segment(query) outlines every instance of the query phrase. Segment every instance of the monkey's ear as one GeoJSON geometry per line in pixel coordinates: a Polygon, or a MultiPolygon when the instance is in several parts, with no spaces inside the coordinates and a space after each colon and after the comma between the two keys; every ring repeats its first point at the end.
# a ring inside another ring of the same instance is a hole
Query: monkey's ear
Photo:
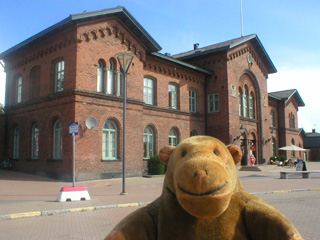
{"type": "Polygon", "coordinates": [[[242,152],[240,148],[238,146],[234,145],[228,145],[227,147],[233,158],[235,164],[237,164],[242,158],[242,152]]]}
{"type": "Polygon", "coordinates": [[[159,152],[159,157],[161,161],[167,165],[169,161],[170,157],[172,153],[176,148],[177,147],[171,146],[164,146],[166,147],[162,147],[159,152]]]}

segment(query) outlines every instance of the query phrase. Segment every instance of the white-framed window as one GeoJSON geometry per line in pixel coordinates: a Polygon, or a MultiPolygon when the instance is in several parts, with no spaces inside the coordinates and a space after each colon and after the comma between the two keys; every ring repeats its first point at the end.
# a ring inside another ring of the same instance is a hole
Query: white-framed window
{"type": "Polygon", "coordinates": [[[119,96],[124,96],[124,77],[122,71],[117,71],[116,74],[116,95],[119,96]]]}
{"type": "Polygon", "coordinates": [[[63,60],[56,63],[55,64],[55,92],[60,92],[64,90],[64,82],[65,68],[65,64],[64,60],[63,60]]]}
{"type": "Polygon", "coordinates": [[[20,130],[18,126],[17,125],[14,129],[13,142],[13,157],[14,159],[18,159],[19,157],[19,150],[20,134],[20,130]]]}
{"type": "Polygon", "coordinates": [[[22,99],[22,76],[18,76],[16,79],[15,83],[16,85],[15,90],[16,88],[15,93],[15,103],[20,103],[22,99]]]}
{"type": "Polygon", "coordinates": [[[31,158],[34,159],[38,159],[39,157],[39,127],[38,123],[34,123],[32,127],[32,132],[31,137],[32,135],[31,144],[31,158]]]}
{"type": "Polygon", "coordinates": [[[193,90],[190,90],[189,93],[189,98],[190,112],[195,113],[197,112],[197,92],[193,90]]]}
{"type": "Polygon", "coordinates": [[[97,91],[100,92],[105,92],[106,77],[105,74],[106,65],[104,60],[102,59],[101,58],[98,62],[97,77],[97,91]]]}
{"type": "Polygon", "coordinates": [[[58,119],[54,122],[53,129],[53,159],[62,159],[62,121],[59,119],[58,119]]]}
{"type": "Polygon", "coordinates": [[[217,93],[213,94],[209,94],[208,97],[208,112],[210,113],[219,112],[220,110],[220,103],[219,94],[217,93]]]}
{"type": "Polygon", "coordinates": [[[243,111],[243,93],[242,88],[239,87],[239,95],[238,93],[239,99],[239,114],[240,116],[244,116],[243,111]]]}
{"type": "Polygon", "coordinates": [[[190,134],[190,137],[195,136],[199,135],[198,134],[196,130],[192,130],[190,134]]]}
{"type": "Polygon", "coordinates": [[[248,108],[249,102],[249,98],[248,89],[247,85],[245,85],[244,90],[243,100],[243,104],[244,110],[243,109],[244,115],[244,117],[249,117],[249,106],[248,108]]]}
{"type": "Polygon", "coordinates": [[[143,140],[144,146],[144,159],[148,159],[154,155],[154,148],[155,150],[154,143],[155,143],[154,138],[154,132],[151,126],[147,126],[144,130],[144,136],[143,140]]]}
{"type": "Polygon", "coordinates": [[[178,97],[177,86],[173,84],[169,84],[169,107],[173,109],[177,109],[178,107],[178,97]]]}
{"type": "Polygon", "coordinates": [[[177,146],[178,144],[179,139],[178,138],[178,133],[176,129],[175,128],[171,128],[170,132],[169,133],[169,145],[172,146],[177,146]]]}
{"type": "Polygon", "coordinates": [[[144,78],[144,103],[147,104],[154,105],[154,89],[155,83],[154,85],[154,80],[148,78],[144,78]]]}
{"type": "Polygon", "coordinates": [[[114,60],[112,59],[110,59],[109,63],[109,67],[107,73],[107,86],[106,93],[109,94],[113,94],[115,93],[114,89],[116,73],[115,65],[116,65],[114,60]]]}
{"type": "Polygon", "coordinates": [[[255,99],[254,94],[252,91],[249,97],[249,117],[253,119],[255,118],[255,99]]]}
{"type": "Polygon", "coordinates": [[[105,160],[114,160],[118,159],[118,130],[117,126],[115,122],[111,120],[107,120],[104,124],[103,130],[102,149],[102,159],[105,160]]]}

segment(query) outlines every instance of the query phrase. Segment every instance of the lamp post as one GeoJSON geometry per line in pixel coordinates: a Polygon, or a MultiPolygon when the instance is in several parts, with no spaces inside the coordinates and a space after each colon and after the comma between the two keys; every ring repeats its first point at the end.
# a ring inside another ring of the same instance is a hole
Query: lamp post
{"type": "Polygon", "coordinates": [[[124,77],[123,88],[123,155],[122,176],[122,190],[121,195],[126,195],[125,187],[126,167],[126,111],[127,91],[126,87],[127,83],[127,73],[131,64],[133,57],[134,59],[134,54],[125,52],[121,53],[119,53],[115,55],[115,57],[118,61],[122,72],[124,77]]]}

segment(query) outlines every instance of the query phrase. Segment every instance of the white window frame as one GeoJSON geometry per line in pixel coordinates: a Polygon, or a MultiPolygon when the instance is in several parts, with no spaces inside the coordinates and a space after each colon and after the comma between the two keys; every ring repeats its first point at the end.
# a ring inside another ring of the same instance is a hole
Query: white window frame
{"type": "Polygon", "coordinates": [[[31,149],[31,158],[34,159],[38,159],[39,157],[39,127],[38,123],[34,123],[32,127],[32,132],[31,137],[32,135],[31,144],[32,142],[31,149]]]}
{"type": "Polygon", "coordinates": [[[209,94],[208,97],[208,113],[212,113],[219,112],[220,110],[220,102],[219,93],[215,93],[213,94],[209,94]]]}
{"type": "Polygon", "coordinates": [[[109,63],[109,67],[107,71],[107,78],[106,93],[112,95],[116,94],[115,93],[115,79],[116,75],[115,62],[113,59],[110,59],[109,63]]]}
{"type": "Polygon", "coordinates": [[[64,90],[64,86],[63,88],[64,83],[65,67],[65,62],[66,61],[62,60],[55,63],[55,92],[60,92],[64,90]]]}
{"type": "Polygon", "coordinates": [[[145,104],[154,105],[154,89],[155,83],[154,85],[154,80],[149,78],[144,78],[144,102],[145,104]]]}
{"type": "Polygon", "coordinates": [[[239,87],[239,95],[238,93],[239,99],[239,116],[244,116],[243,111],[244,110],[243,107],[243,92],[242,88],[239,87]]]}
{"type": "Polygon", "coordinates": [[[194,90],[189,90],[189,100],[190,108],[190,112],[195,113],[197,112],[197,92],[194,90]]]}
{"type": "Polygon", "coordinates": [[[116,89],[117,93],[115,94],[118,96],[124,96],[124,77],[122,71],[116,71],[116,76],[117,80],[116,89]]]}
{"type": "Polygon", "coordinates": [[[14,129],[13,142],[13,159],[18,159],[19,157],[19,150],[20,134],[20,129],[17,125],[14,129]]]}
{"type": "Polygon", "coordinates": [[[168,90],[169,92],[169,107],[172,109],[177,109],[178,107],[178,89],[177,85],[173,84],[169,84],[168,90]]]}
{"type": "Polygon", "coordinates": [[[169,145],[172,146],[177,146],[179,141],[178,134],[177,130],[175,128],[171,128],[169,134],[169,145]]]}
{"type": "Polygon", "coordinates": [[[62,123],[61,119],[57,119],[54,124],[53,127],[53,159],[57,160],[61,160],[62,158],[62,123]]]}
{"type": "Polygon", "coordinates": [[[256,118],[255,117],[255,109],[254,104],[255,104],[254,100],[255,100],[253,93],[251,93],[249,97],[249,117],[252,119],[256,118]]]}
{"type": "Polygon", "coordinates": [[[114,121],[110,120],[107,120],[104,124],[103,130],[102,143],[102,159],[105,160],[117,160],[118,158],[118,129],[117,125],[114,121]]]}
{"type": "Polygon", "coordinates": [[[154,156],[154,145],[155,141],[154,140],[154,132],[152,127],[151,126],[147,126],[144,130],[144,136],[143,140],[144,148],[144,159],[150,159],[150,157],[154,156]]]}
{"type": "Polygon", "coordinates": [[[248,88],[245,84],[243,98],[243,106],[244,110],[243,108],[244,117],[249,117],[249,95],[248,97],[249,93],[248,88]]]}
{"type": "Polygon", "coordinates": [[[22,76],[18,76],[16,79],[16,103],[20,103],[22,100],[22,76]]]}
{"type": "Polygon", "coordinates": [[[100,92],[105,92],[105,70],[106,68],[104,60],[100,59],[98,62],[97,75],[97,91],[100,92]]]}

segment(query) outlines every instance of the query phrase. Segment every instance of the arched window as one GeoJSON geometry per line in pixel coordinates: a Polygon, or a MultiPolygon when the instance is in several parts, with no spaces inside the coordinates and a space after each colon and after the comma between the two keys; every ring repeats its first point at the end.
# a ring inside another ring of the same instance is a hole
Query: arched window
{"type": "Polygon", "coordinates": [[[177,146],[179,140],[178,139],[178,133],[176,129],[175,128],[171,128],[171,129],[169,133],[169,145],[172,146],[177,146]]]}
{"type": "Polygon", "coordinates": [[[144,130],[144,137],[143,142],[144,140],[144,159],[148,159],[154,155],[154,136],[154,132],[151,126],[147,126],[144,130]]]}
{"type": "Polygon", "coordinates": [[[243,109],[244,113],[244,117],[249,117],[249,107],[248,109],[249,101],[248,91],[248,87],[246,84],[244,88],[245,89],[244,92],[243,99],[244,111],[243,109]]]}
{"type": "Polygon", "coordinates": [[[190,134],[190,137],[195,136],[199,135],[198,134],[196,130],[192,130],[190,134]]]}
{"type": "Polygon", "coordinates": [[[31,143],[31,158],[34,159],[38,159],[39,157],[39,128],[38,123],[34,123],[32,127],[32,131],[31,136],[32,136],[31,143]]]}
{"type": "Polygon", "coordinates": [[[195,113],[196,113],[197,109],[197,95],[196,91],[192,90],[190,90],[189,93],[189,100],[190,112],[195,113]]]}
{"type": "Polygon", "coordinates": [[[55,62],[54,67],[54,74],[55,92],[59,92],[64,90],[64,82],[65,68],[65,64],[64,60],[60,60],[62,61],[55,62]]]}
{"type": "Polygon", "coordinates": [[[55,121],[53,127],[53,159],[62,159],[62,121],[59,119],[55,121]]]}
{"type": "Polygon", "coordinates": [[[111,120],[107,120],[104,124],[103,131],[103,136],[102,143],[103,141],[102,148],[102,156],[103,160],[114,160],[118,158],[118,130],[117,126],[115,122],[111,120]]]}
{"type": "Polygon", "coordinates": [[[254,94],[252,91],[249,98],[249,117],[251,118],[255,118],[255,99],[254,94]]]}
{"type": "Polygon", "coordinates": [[[116,72],[115,65],[116,65],[114,59],[110,59],[109,64],[108,74],[107,89],[107,93],[110,94],[114,94],[114,88],[116,72]]]}
{"type": "Polygon", "coordinates": [[[240,116],[244,116],[243,109],[243,93],[242,88],[239,87],[239,114],[240,116]]]}
{"type": "Polygon", "coordinates": [[[17,125],[14,129],[13,144],[13,157],[14,159],[18,159],[19,157],[19,148],[20,134],[20,130],[18,126],[17,125]]]}
{"type": "Polygon", "coordinates": [[[289,128],[291,129],[295,129],[295,117],[293,113],[289,113],[289,128]]]}
{"type": "Polygon", "coordinates": [[[169,107],[173,109],[178,109],[178,90],[177,85],[173,84],[169,84],[169,89],[168,87],[169,95],[169,107]]]}
{"type": "Polygon", "coordinates": [[[15,83],[13,90],[14,88],[14,103],[20,103],[22,99],[22,76],[20,75],[14,78],[14,85],[15,83]]]}
{"type": "Polygon", "coordinates": [[[154,105],[155,101],[155,81],[152,79],[148,78],[144,78],[144,102],[145,104],[154,105]]]}
{"type": "Polygon", "coordinates": [[[100,59],[98,62],[97,77],[97,91],[100,92],[105,92],[105,86],[106,82],[105,75],[105,71],[106,65],[104,60],[100,59]]]}

